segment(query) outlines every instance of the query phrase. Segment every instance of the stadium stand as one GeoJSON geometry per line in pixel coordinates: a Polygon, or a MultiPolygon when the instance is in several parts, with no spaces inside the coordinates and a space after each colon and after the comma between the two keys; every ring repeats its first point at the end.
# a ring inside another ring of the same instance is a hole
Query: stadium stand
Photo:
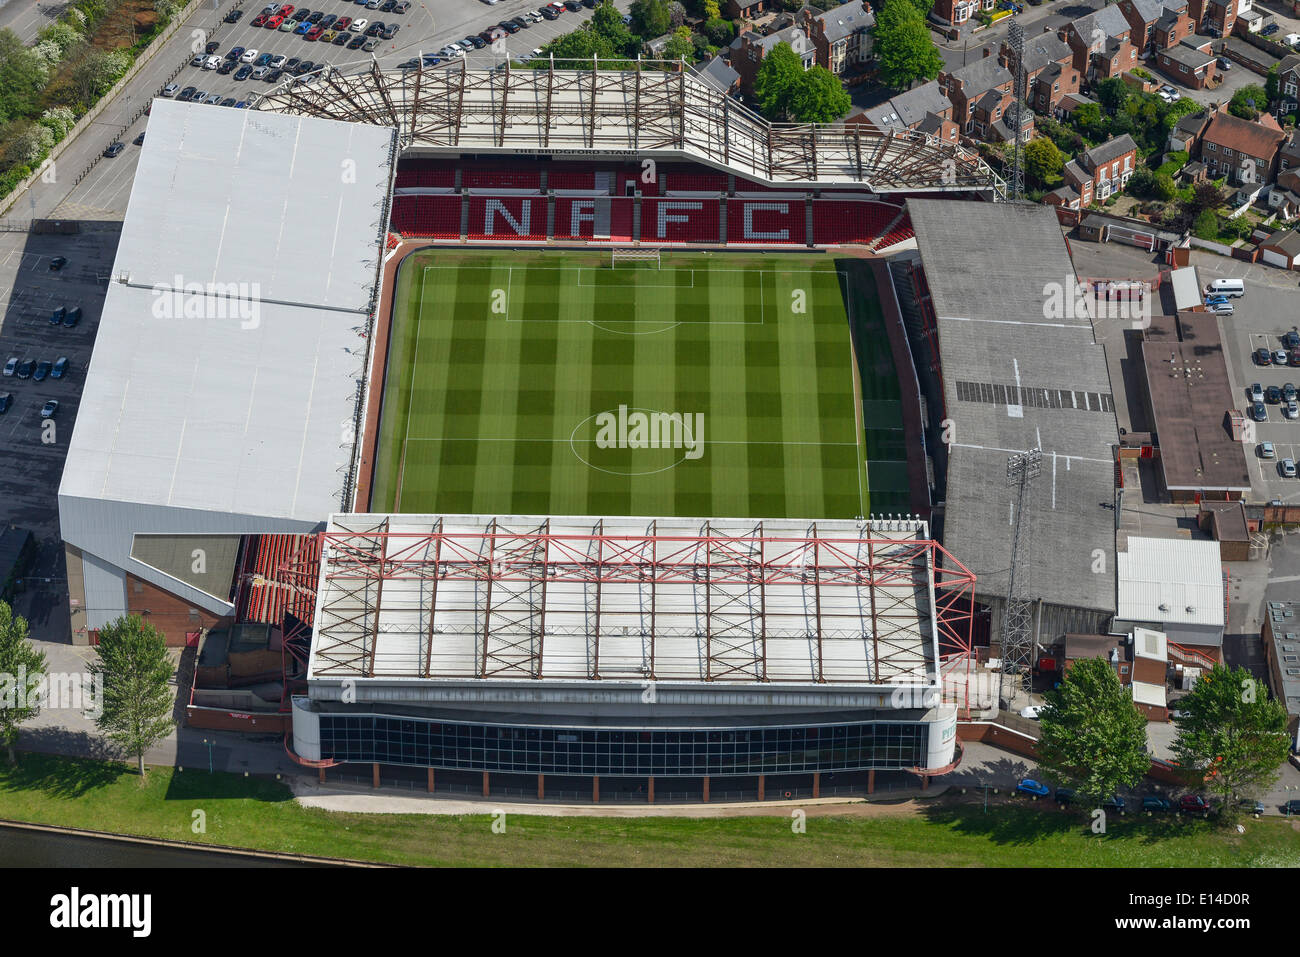
{"type": "Polygon", "coordinates": [[[540,197],[512,196],[489,197],[473,195],[469,199],[469,219],[468,236],[473,239],[546,239],[546,200],[540,197]]]}
{"type": "Polygon", "coordinates": [[[771,200],[733,200],[728,203],[727,241],[734,243],[785,243],[804,244],[806,240],[806,205],[804,200],[775,199],[771,200]]]}
{"type": "Polygon", "coordinates": [[[413,196],[395,195],[392,206],[391,225],[393,229],[406,236],[446,239],[461,237],[461,212],[462,200],[460,196],[413,196]]]}
{"type": "Polygon", "coordinates": [[[239,610],[239,620],[243,622],[260,622],[279,625],[286,611],[310,622],[313,611],[311,600],[279,584],[272,584],[278,579],[277,570],[281,565],[291,560],[314,564],[320,560],[320,541],[318,537],[287,534],[274,534],[249,537],[246,548],[246,557],[241,576],[252,583],[243,589],[239,610]],[[257,579],[267,580],[258,584],[257,579]]]}
{"type": "Polygon", "coordinates": [[[725,174],[679,170],[670,170],[662,174],[661,179],[665,194],[688,192],[704,192],[716,194],[728,191],[729,177],[725,174]]]}
{"type": "Polygon", "coordinates": [[[455,187],[455,165],[447,161],[420,159],[404,159],[399,165],[395,180],[395,188],[432,187],[451,188],[455,187]]]}
{"type": "Polygon", "coordinates": [[[640,234],[642,242],[669,242],[718,243],[720,235],[719,205],[717,199],[701,198],[643,199],[641,203],[641,225],[640,234]]]}
{"type": "Polygon", "coordinates": [[[914,237],[915,233],[909,217],[905,214],[873,245],[873,249],[885,249],[914,237]]]}
{"type": "Polygon", "coordinates": [[[508,169],[463,169],[462,174],[462,186],[473,190],[523,190],[538,191],[541,187],[540,170],[508,169]]]}
{"type": "Polygon", "coordinates": [[[594,190],[596,186],[596,177],[594,169],[578,167],[572,168],[567,164],[563,169],[549,168],[547,172],[547,188],[554,190],[594,190]]]}
{"type": "Polygon", "coordinates": [[[884,233],[900,212],[900,207],[890,204],[871,201],[857,202],[819,199],[813,201],[813,242],[820,245],[848,243],[871,243],[884,233]]]}

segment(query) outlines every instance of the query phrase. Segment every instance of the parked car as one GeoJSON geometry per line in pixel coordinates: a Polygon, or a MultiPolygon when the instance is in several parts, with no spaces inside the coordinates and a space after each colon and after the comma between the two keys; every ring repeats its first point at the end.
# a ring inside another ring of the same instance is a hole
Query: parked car
{"type": "Polygon", "coordinates": [[[1248,798],[1243,798],[1238,801],[1238,807],[1247,813],[1254,814],[1262,814],[1266,812],[1265,805],[1259,800],[1248,798]]]}
{"type": "Polygon", "coordinates": [[[75,328],[79,321],[82,315],[82,310],[80,306],[73,306],[67,313],[63,321],[64,326],[68,328],[75,328]]]}
{"type": "Polygon", "coordinates": [[[1272,360],[1273,364],[1283,366],[1287,365],[1288,357],[1286,351],[1281,349],[1273,350],[1272,360]]]}
{"type": "Polygon", "coordinates": [[[53,418],[57,412],[60,403],[57,400],[51,399],[45,402],[40,411],[40,417],[43,419],[53,418]]]}
{"type": "Polygon", "coordinates": [[[566,9],[571,12],[580,12],[582,8],[582,4],[577,0],[564,0],[563,4],[566,9]]]}
{"type": "Polygon", "coordinates": [[[545,20],[555,20],[559,15],[553,8],[548,5],[548,6],[540,8],[538,12],[545,20]]]}
{"type": "Polygon", "coordinates": [[[1282,406],[1283,416],[1288,419],[1293,420],[1300,418],[1300,403],[1293,399],[1282,406]]]}
{"type": "Polygon", "coordinates": [[[190,66],[202,68],[205,64],[207,58],[206,54],[199,52],[190,61],[190,66]]]}
{"type": "Polygon", "coordinates": [[[346,46],[354,36],[360,36],[365,41],[364,35],[360,34],[354,34],[344,31],[338,33],[332,43],[337,46],[346,46]]]}
{"type": "Polygon", "coordinates": [[[50,271],[60,271],[67,262],[66,257],[56,256],[51,259],[48,267],[50,271]]]}
{"type": "Polygon", "coordinates": [[[1056,789],[1054,796],[1055,802],[1064,806],[1068,806],[1074,802],[1076,797],[1076,793],[1074,789],[1062,787],[1056,789]]]}
{"type": "Polygon", "coordinates": [[[15,373],[20,360],[15,356],[9,358],[3,369],[3,376],[8,377],[12,377],[15,373]]]}
{"type": "Polygon", "coordinates": [[[0,393],[0,414],[6,412],[12,403],[12,395],[9,393],[0,393]]]}
{"type": "Polygon", "coordinates": [[[1282,460],[1279,466],[1282,477],[1293,478],[1297,477],[1297,469],[1295,461],[1291,458],[1287,458],[1282,460]]]}
{"type": "Polygon", "coordinates": [[[207,105],[219,105],[222,99],[221,93],[211,93],[202,101],[207,105]]]}
{"type": "Polygon", "coordinates": [[[253,69],[251,66],[246,65],[241,67],[234,75],[234,79],[237,81],[242,81],[247,79],[252,73],[253,69]]]}
{"type": "Polygon", "coordinates": [[[249,22],[252,27],[263,27],[269,16],[265,13],[260,13],[249,22]]]}
{"type": "Polygon", "coordinates": [[[142,146],[145,140],[146,131],[142,131],[132,140],[133,144],[138,146],[142,146]]]}
{"type": "Polygon", "coordinates": [[[380,38],[373,38],[369,39],[365,39],[360,48],[365,52],[370,52],[376,49],[381,41],[380,38]]]}
{"type": "Polygon", "coordinates": [[[390,24],[379,34],[379,38],[383,40],[393,40],[400,29],[400,25],[394,24],[390,24]]]}
{"type": "Polygon", "coordinates": [[[264,25],[265,29],[276,30],[284,23],[284,18],[278,15],[274,15],[267,19],[264,25]]]}
{"type": "Polygon", "coordinates": [[[253,63],[261,54],[256,48],[250,48],[245,50],[243,54],[239,58],[240,62],[247,64],[253,63]]]}
{"type": "Polygon", "coordinates": [[[66,315],[66,308],[61,306],[52,310],[50,320],[50,324],[55,325],[60,325],[63,321],[66,315]]]}
{"type": "Polygon", "coordinates": [[[251,76],[253,80],[263,80],[271,71],[268,66],[261,66],[253,69],[251,76]]]}
{"type": "Polygon", "coordinates": [[[115,141],[103,151],[103,156],[107,158],[112,158],[118,156],[125,148],[121,142],[115,141]]]}
{"type": "Polygon", "coordinates": [[[1256,382],[1251,385],[1249,392],[1249,401],[1256,402],[1264,401],[1264,391],[1261,383],[1256,382]]]}
{"type": "Polygon", "coordinates": [[[178,84],[174,83],[167,83],[162,89],[159,95],[166,98],[174,97],[179,92],[180,88],[178,84]]]}
{"type": "Polygon", "coordinates": [[[513,35],[521,29],[518,24],[514,23],[512,19],[508,21],[502,21],[497,25],[499,26],[508,33],[513,35]]]}
{"type": "Polygon", "coordinates": [[[399,0],[393,8],[393,12],[399,14],[405,14],[409,10],[411,5],[410,0],[399,0]]]}
{"type": "Polygon", "coordinates": [[[310,34],[312,30],[316,28],[316,24],[311,21],[304,21],[292,31],[297,35],[304,36],[310,34]]]}
{"type": "Polygon", "coordinates": [[[351,17],[343,16],[334,21],[333,26],[334,30],[345,30],[349,28],[353,22],[351,17]]]}
{"type": "Polygon", "coordinates": [[[1274,444],[1266,441],[1259,444],[1258,449],[1258,454],[1260,458],[1267,459],[1273,459],[1276,455],[1274,444]]]}
{"type": "Polygon", "coordinates": [[[319,25],[317,25],[312,27],[309,31],[304,34],[304,39],[309,42],[317,42],[321,36],[326,31],[319,25]]]}
{"type": "Polygon", "coordinates": [[[268,52],[260,55],[252,64],[255,67],[268,66],[274,57],[274,54],[268,52]]]}
{"type": "Polygon", "coordinates": [[[1271,385],[1265,390],[1264,397],[1264,401],[1270,404],[1278,404],[1281,400],[1281,390],[1276,386],[1271,385]]]}
{"type": "Polygon", "coordinates": [[[348,28],[351,32],[364,33],[369,24],[368,20],[364,18],[358,18],[349,24],[348,28]]]}
{"type": "Polygon", "coordinates": [[[285,70],[272,70],[272,71],[265,76],[265,82],[272,84],[279,82],[283,78],[285,70]]]}
{"type": "Polygon", "coordinates": [[[22,379],[27,379],[31,378],[35,365],[35,360],[29,359],[20,363],[16,372],[17,378],[22,379]]]}
{"type": "Polygon", "coordinates": [[[1155,795],[1148,795],[1143,797],[1142,802],[1142,810],[1152,812],[1169,812],[1174,810],[1173,802],[1163,796],[1155,795]]]}
{"type": "Polygon", "coordinates": [[[245,51],[245,48],[241,46],[236,46],[227,52],[226,59],[232,61],[238,61],[245,51]]]}
{"type": "Polygon", "coordinates": [[[1025,778],[1020,781],[1015,788],[1017,792],[1031,796],[1038,797],[1044,797],[1051,793],[1049,788],[1033,779],[1025,778]]]}
{"type": "Polygon", "coordinates": [[[1264,422],[1268,421],[1267,414],[1267,407],[1262,403],[1257,402],[1252,404],[1251,414],[1255,421],[1260,422],[1264,422]]]}
{"type": "Polygon", "coordinates": [[[296,30],[302,25],[303,21],[299,19],[285,19],[280,25],[278,29],[281,32],[291,33],[296,30]]]}
{"type": "Polygon", "coordinates": [[[1255,360],[1258,365],[1265,366],[1271,365],[1272,361],[1272,351],[1265,347],[1260,347],[1255,351],[1254,356],[1255,360]]]}
{"type": "Polygon", "coordinates": [[[1179,810],[1192,813],[1202,813],[1209,810],[1209,806],[1202,796],[1198,795],[1183,795],[1179,801],[1179,810]]]}
{"type": "Polygon", "coordinates": [[[230,24],[237,23],[243,14],[243,10],[233,9],[224,17],[224,22],[230,24]]]}
{"type": "Polygon", "coordinates": [[[1282,335],[1281,340],[1284,346],[1288,349],[1300,348],[1300,331],[1292,330],[1282,335]]]}
{"type": "Polygon", "coordinates": [[[238,61],[232,60],[226,60],[217,70],[218,75],[229,75],[238,65],[238,61]]]}
{"type": "Polygon", "coordinates": [[[228,97],[223,99],[219,106],[231,108],[235,107],[237,101],[232,97],[228,97]]]}
{"type": "Polygon", "coordinates": [[[1108,811],[1115,811],[1122,815],[1126,812],[1126,805],[1123,799],[1117,795],[1113,795],[1103,801],[1101,805],[1102,809],[1108,811]]]}
{"type": "Polygon", "coordinates": [[[1270,36],[1280,31],[1280,26],[1276,23],[1270,23],[1264,27],[1259,31],[1261,36],[1270,36]]]}
{"type": "Polygon", "coordinates": [[[1231,62],[1225,57],[1220,56],[1218,59],[1217,64],[1219,68],[1226,71],[1231,69],[1231,62]]]}
{"type": "Polygon", "coordinates": [[[1290,799],[1282,805],[1280,809],[1284,815],[1300,814],[1300,799],[1290,799]]]}
{"type": "Polygon", "coordinates": [[[1036,720],[1040,718],[1041,713],[1047,708],[1043,705],[1030,705],[1020,710],[1020,716],[1024,718],[1036,720]]]}
{"type": "Polygon", "coordinates": [[[42,381],[49,376],[53,364],[47,360],[39,361],[33,371],[32,377],[34,381],[42,381]]]}

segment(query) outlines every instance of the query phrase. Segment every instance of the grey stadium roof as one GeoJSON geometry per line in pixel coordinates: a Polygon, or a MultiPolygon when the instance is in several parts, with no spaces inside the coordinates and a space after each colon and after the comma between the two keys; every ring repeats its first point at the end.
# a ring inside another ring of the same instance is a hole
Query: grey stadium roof
{"type": "Polygon", "coordinates": [[[1048,207],[912,199],[908,204],[938,323],[946,409],[954,430],[949,460],[944,545],[979,578],[976,589],[981,595],[1005,596],[1011,547],[1014,491],[1006,482],[1007,455],[1039,446],[1043,451],[1042,474],[1029,493],[1033,533],[1022,546],[1024,595],[1063,606],[1113,612],[1115,607],[1113,513],[1106,506],[1114,501],[1113,447],[1118,434],[1104,355],[1087,316],[1048,317],[1045,302],[1049,290],[1073,284],[1077,279],[1054,212],[1048,207]],[[1096,572],[1095,549],[1104,556],[1103,573],[1096,572]]]}
{"type": "MultiPolygon", "coordinates": [[[[394,130],[315,118],[202,107],[159,99],[154,102],[61,483],[60,510],[63,538],[108,563],[148,578],[158,573],[130,557],[133,533],[233,533],[313,527],[338,506],[353,448],[347,438],[365,371],[364,330],[375,290],[394,130]]],[[[170,578],[160,583],[211,609],[211,600],[170,578]]]]}

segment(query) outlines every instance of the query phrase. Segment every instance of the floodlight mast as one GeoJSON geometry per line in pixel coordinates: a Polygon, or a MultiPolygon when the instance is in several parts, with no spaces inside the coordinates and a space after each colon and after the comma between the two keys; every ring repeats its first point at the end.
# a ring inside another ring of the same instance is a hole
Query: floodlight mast
{"type": "MultiPolygon", "coordinates": [[[[1035,448],[1023,453],[1015,453],[1007,458],[1007,485],[1016,488],[1012,549],[1006,605],[1004,612],[1001,644],[1002,676],[1013,675],[1018,683],[1020,673],[1031,673],[1035,655],[1035,640],[1031,623],[1033,599],[1024,597],[1021,593],[1023,589],[1017,574],[1023,542],[1031,536],[1031,518],[1025,507],[1030,484],[1041,472],[1042,449],[1035,448]]],[[[1017,689],[1014,684],[1005,696],[1009,708],[1014,701],[1017,689]]]]}

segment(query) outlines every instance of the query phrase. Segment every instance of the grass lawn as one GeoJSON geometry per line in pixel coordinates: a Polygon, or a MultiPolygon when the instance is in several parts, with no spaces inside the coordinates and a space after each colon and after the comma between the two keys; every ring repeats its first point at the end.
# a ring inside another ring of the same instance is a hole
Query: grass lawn
{"type": "Polygon", "coordinates": [[[151,768],[145,786],[123,765],[24,753],[16,770],[0,763],[0,819],[310,855],[426,865],[579,866],[1185,866],[1300,866],[1300,841],[1292,822],[1280,820],[1244,821],[1245,834],[1221,830],[1204,821],[1140,818],[1115,822],[1103,837],[1088,833],[1082,817],[1026,805],[994,806],[986,815],[980,806],[937,802],[916,814],[809,816],[805,834],[793,834],[788,810],[770,817],[690,819],[670,818],[618,819],[508,816],[504,835],[492,833],[490,816],[372,815],[328,812],[297,806],[284,785],[226,774],[151,768]],[[207,834],[191,834],[192,812],[198,808],[206,813],[207,834]]]}
{"type": "Polygon", "coordinates": [[[416,253],[403,264],[397,287],[371,509],[408,512],[511,514],[850,518],[899,503],[876,498],[873,455],[881,459],[883,487],[907,489],[897,470],[902,444],[898,386],[871,276],[850,278],[845,264],[826,256],[696,253],[665,253],[661,267],[642,263],[610,267],[608,252],[436,251],[416,253]],[[634,414],[682,417],[680,429],[637,435],[634,414]],[[868,354],[855,364],[851,319],[868,354]]]}

